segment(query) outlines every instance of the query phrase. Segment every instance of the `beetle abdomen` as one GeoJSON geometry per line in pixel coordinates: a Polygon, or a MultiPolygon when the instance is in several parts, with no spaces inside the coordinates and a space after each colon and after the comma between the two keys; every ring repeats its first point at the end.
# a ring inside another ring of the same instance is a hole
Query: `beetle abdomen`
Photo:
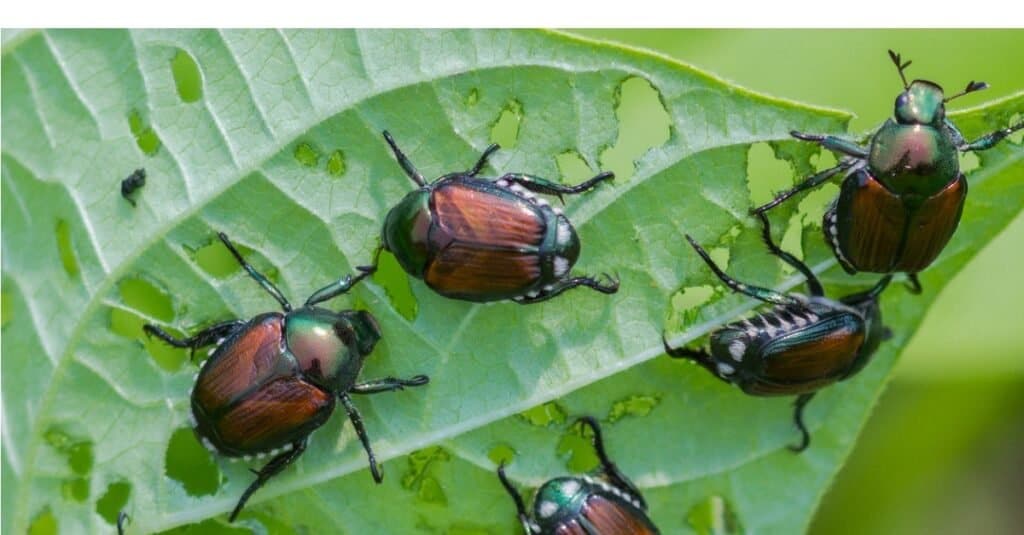
{"type": "Polygon", "coordinates": [[[230,455],[265,452],[290,443],[299,438],[304,437],[323,424],[330,415],[334,406],[334,398],[326,392],[296,377],[281,377],[259,387],[237,403],[211,426],[214,433],[207,437],[220,452],[230,455]]]}
{"type": "Polygon", "coordinates": [[[221,342],[199,372],[192,393],[193,403],[199,406],[208,415],[217,417],[252,388],[276,374],[282,354],[282,336],[283,316],[278,313],[270,313],[255,317],[232,336],[221,342]]]}

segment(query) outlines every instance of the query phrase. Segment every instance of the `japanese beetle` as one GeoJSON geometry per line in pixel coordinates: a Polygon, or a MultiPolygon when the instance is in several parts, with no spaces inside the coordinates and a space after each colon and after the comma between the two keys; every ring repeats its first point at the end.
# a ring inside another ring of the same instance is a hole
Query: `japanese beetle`
{"type": "Polygon", "coordinates": [[[146,172],[144,168],[139,168],[134,171],[127,177],[121,181],[121,196],[135,207],[137,202],[131,197],[134,193],[145,185],[146,179],[146,172]]]}
{"type": "Polygon", "coordinates": [[[889,119],[872,135],[868,147],[833,136],[790,132],[798,139],[815,143],[841,156],[839,165],[816,174],[752,211],[763,213],[802,191],[816,187],[838,174],[845,173],[839,196],[824,214],[823,225],[826,240],[845,270],[851,274],[860,271],[879,273],[907,272],[914,291],[921,291],[916,275],[932,263],[953,235],[960,219],[968,184],[959,166],[958,152],[977,151],[992,148],[1008,135],[1024,127],[1024,122],[987,134],[969,143],[945,114],[945,103],[969,93],[987,88],[987,83],[971,81],[962,92],[944,99],[942,87],[928,80],[915,80],[908,84],[904,72],[910,61],[904,63],[899,55],[890,50],[889,54],[903,82],[904,90],[895,101],[895,117],[889,119]]]}
{"type": "Polygon", "coordinates": [[[870,290],[846,296],[837,301],[826,297],[820,281],[804,263],[779,248],[772,239],[769,221],[764,214],[759,214],[763,224],[763,237],[770,250],[805,276],[810,296],[786,294],[736,281],[721,270],[701,247],[687,234],[688,241],[721,281],[731,289],[772,305],[773,309],[743,320],[729,323],[710,334],[710,350],[681,348],[671,348],[663,338],[665,350],[671,357],[691,359],[724,381],[736,385],[747,394],[758,396],[777,396],[796,395],[794,421],[802,435],[800,444],[789,447],[798,453],[809,446],[810,438],[802,419],[803,409],[819,389],[852,376],[866,365],[882,340],[891,336],[882,323],[878,299],[893,277],[888,273],[870,290]]]}
{"type": "Polygon", "coordinates": [[[593,417],[582,417],[576,423],[589,427],[592,433],[592,443],[602,466],[591,476],[567,476],[549,480],[538,489],[534,500],[532,516],[527,513],[522,497],[506,476],[503,463],[498,469],[497,473],[502,484],[514,501],[519,518],[526,534],[553,535],[628,535],[659,534],[658,530],[647,516],[645,501],[636,487],[609,459],[605,451],[599,425],[593,417]]]}
{"type": "Polygon", "coordinates": [[[348,394],[372,394],[428,384],[429,379],[424,374],[405,379],[389,377],[363,383],[355,383],[365,360],[381,336],[377,322],[369,312],[350,310],[335,312],[316,305],[345,293],[374,271],[371,267],[360,267],[358,276],[347,276],[314,292],[301,308],[294,309],[275,285],[246,262],[224,233],[218,233],[220,239],[239,263],[281,306],[284,312],[261,313],[249,320],[236,319],[218,323],[187,338],[177,338],[150,323],[143,327],[146,334],[158,337],[172,346],[193,350],[210,345],[215,345],[196,377],[191,396],[191,413],[193,428],[203,444],[213,452],[230,457],[261,458],[269,454],[273,458],[256,473],[256,479],[244,492],[230,516],[234,520],[252,494],[302,454],[310,434],[326,422],[334,410],[336,396],[344,407],[368,456],[371,473],[378,484],[382,479],[359,413],[348,394]]]}
{"type": "Polygon", "coordinates": [[[616,293],[619,285],[615,278],[604,284],[588,276],[571,277],[569,272],[580,254],[580,242],[573,226],[560,210],[530,192],[562,196],[586,192],[615,175],[609,172],[602,173],[576,186],[565,186],[531,175],[510,173],[493,180],[478,177],[489,156],[500,147],[496,144],[489,145],[471,170],[448,174],[428,183],[399,148],[386,130],[383,134],[404,171],[420,187],[409,194],[387,214],[382,233],[382,247],[393,253],[406,273],[423,280],[431,289],[446,297],[476,302],[510,299],[523,304],[544,301],[578,286],[586,286],[606,294],[616,293]]]}

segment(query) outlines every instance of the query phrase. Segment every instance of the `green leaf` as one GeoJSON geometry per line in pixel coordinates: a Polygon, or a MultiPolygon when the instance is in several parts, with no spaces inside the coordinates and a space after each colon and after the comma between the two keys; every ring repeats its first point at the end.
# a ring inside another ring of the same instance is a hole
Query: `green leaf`
{"type": "MultiPolygon", "coordinates": [[[[507,145],[492,158],[489,172],[523,171],[573,183],[606,168],[618,172],[616,183],[565,201],[585,247],[576,271],[619,273],[623,289],[611,297],[579,289],[543,305],[473,304],[446,300],[395,271],[360,286],[334,306],[369,308],[386,335],[367,364],[363,377],[431,375],[430,386],[357,400],[387,480],[373,486],[362,449],[341,413],[313,435],[306,455],[255,496],[240,524],[282,534],[308,531],[506,533],[517,528],[511,504],[493,473],[495,461],[514,456],[509,473],[524,486],[587,464],[585,441],[566,433],[572,418],[587,413],[606,419],[610,452],[645,490],[655,520],[667,532],[722,526],[753,531],[792,532],[802,528],[851,446],[902,346],[943,284],[1019,211],[1024,199],[1020,139],[980,155],[960,230],[940,260],[922,276],[926,294],[911,298],[898,286],[885,295],[885,314],[896,335],[860,377],[824,391],[808,408],[815,443],[799,457],[784,449],[794,438],[788,401],[748,398],[692,367],[659,356],[663,329],[678,343],[695,339],[754,304],[714,289],[688,308],[684,289],[717,285],[681,237],[687,231],[714,248],[736,277],[764,284],[796,285],[764,251],[748,211],[752,192],[763,190],[761,157],[780,158],[797,174],[808,173],[819,157],[787,131],[842,132],[847,115],[761,97],[659,56],[546,32],[504,31],[39,31],[5,35],[2,66],[3,324],[3,532],[109,532],[121,507],[131,515],[130,532],[150,532],[194,522],[215,531],[251,479],[246,464],[209,459],[188,432],[188,394],[196,368],[183,353],[143,339],[141,324],[154,321],[178,332],[273,309],[276,304],[214,247],[214,232],[225,231],[294,301],[369,261],[385,211],[411,189],[379,134],[388,128],[425,176],[468,168],[493,138],[507,145]],[[148,172],[135,209],[120,196],[119,181],[140,166],[148,172]],[[557,404],[523,418],[515,414],[557,399],[557,404]]],[[[822,271],[833,293],[869,284],[870,276],[851,280],[834,267],[808,209],[780,208],[776,222],[790,221],[788,242],[822,271]]],[[[1024,108],[1024,94],[953,116],[969,138],[1004,125],[1024,108]]]]}

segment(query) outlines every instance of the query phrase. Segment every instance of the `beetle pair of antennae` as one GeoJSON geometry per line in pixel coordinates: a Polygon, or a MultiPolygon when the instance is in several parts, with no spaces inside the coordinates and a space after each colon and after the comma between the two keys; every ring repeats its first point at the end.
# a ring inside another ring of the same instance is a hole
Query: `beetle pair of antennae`
{"type": "MultiPolygon", "coordinates": [[[[904,70],[913,63],[911,60],[902,63],[901,55],[890,49],[888,52],[891,59],[897,68],[905,89],[909,89],[910,84],[907,81],[904,70]]],[[[943,99],[944,104],[945,103],[970,93],[986,89],[990,86],[985,82],[980,82],[972,80],[966,86],[964,90],[956,94],[943,99]]]]}

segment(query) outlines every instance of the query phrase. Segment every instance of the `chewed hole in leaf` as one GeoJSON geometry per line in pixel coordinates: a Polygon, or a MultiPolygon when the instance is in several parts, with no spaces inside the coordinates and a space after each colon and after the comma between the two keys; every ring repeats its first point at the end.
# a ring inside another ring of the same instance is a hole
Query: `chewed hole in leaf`
{"type": "Polygon", "coordinates": [[[128,501],[131,491],[131,484],[126,481],[119,481],[110,484],[100,498],[96,501],[96,512],[111,525],[116,525],[118,515],[125,507],[128,501]]]}
{"type": "Polygon", "coordinates": [[[656,395],[636,395],[623,399],[619,400],[613,403],[606,419],[607,423],[614,423],[625,417],[643,417],[649,415],[660,402],[662,396],[656,395]]]}
{"type": "MultiPolygon", "coordinates": [[[[110,308],[110,330],[120,336],[130,339],[141,341],[147,352],[158,366],[165,371],[172,372],[179,370],[188,357],[188,351],[173,347],[159,339],[147,337],[143,329],[146,321],[143,317],[129,311],[118,308],[110,308]]],[[[182,336],[182,333],[174,329],[164,327],[165,330],[174,336],[182,336]]]]}
{"type": "Polygon", "coordinates": [[[547,427],[553,425],[561,425],[567,420],[567,411],[559,404],[555,401],[551,401],[531,408],[518,414],[519,417],[529,424],[541,427],[547,427]]]}
{"type": "Polygon", "coordinates": [[[168,322],[174,319],[174,312],[171,300],[169,296],[150,282],[141,278],[128,278],[121,281],[119,289],[122,300],[126,305],[147,315],[162,321],[168,322]]]}
{"type": "Polygon", "coordinates": [[[52,513],[49,507],[48,507],[34,517],[28,529],[28,535],[57,535],[58,531],[58,524],[56,519],[52,513]]]}
{"type": "Polygon", "coordinates": [[[638,77],[631,77],[626,79],[617,87],[615,95],[615,114],[618,121],[618,133],[616,142],[613,146],[601,152],[600,158],[601,169],[609,170],[615,173],[617,182],[630,179],[634,174],[637,162],[650,150],[664,145],[670,138],[671,117],[667,110],[660,93],[648,80],[638,77]]]}
{"type": "Polygon", "coordinates": [[[315,146],[308,142],[301,142],[296,145],[293,155],[297,162],[304,167],[312,168],[317,166],[321,155],[315,146]]]}
{"type": "Polygon", "coordinates": [[[192,496],[201,496],[214,494],[219,486],[222,476],[218,466],[214,461],[211,453],[202,446],[191,428],[180,428],[173,433],[167,447],[165,454],[165,474],[170,478],[180,483],[188,494],[192,496]]]}
{"type": "Polygon", "coordinates": [[[129,114],[128,118],[130,130],[135,139],[137,146],[142,152],[148,156],[152,156],[157,153],[161,145],[160,140],[156,133],[149,125],[145,123],[141,114],[137,109],[133,109],[129,114]]]}
{"type": "Polygon", "coordinates": [[[720,496],[714,495],[695,504],[688,512],[686,518],[687,522],[698,535],[729,535],[741,533],[742,529],[736,516],[726,500],[720,496]]]}
{"type": "Polygon", "coordinates": [[[556,447],[556,454],[560,457],[565,459],[565,466],[570,473],[590,472],[600,465],[600,461],[594,449],[592,436],[589,430],[583,431],[584,426],[578,425],[571,425],[563,433],[556,447]]]}
{"type": "Polygon", "coordinates": [[[709,285],[701,285],[699,286],[685,287],[673,294],[670,299],[670,312],[666,330],[668,335],[672,335],[680,333],[688,326],[693,324],[698,318],[700,307],[711,301],[715,293],[714,287],[709,285]]]}
{"type": "Polygon", "coordinates": [[[800,218],[804,227],[810,227],[821,228],[822,221],[825,211],[832,201],[838,197],[840,190],[839,185],[832,183],[827,183],[810,192],[805,195],[798,205],[797,214],[800,218]]]}
{"type": "Polygon", "coordinates": [[[793,168],[787,161],[777,158],[773,149],[768,143],[755,143],[750,146],[747,155],[747,177],[748,189],[752,206],[759,206],[772,200],[776,194],[793,186],[793,168]]]}
{"type": "Polygon", "coordinates": [[[73,479],[64,480],[61,485],[61,494],[64,499],[79,502],[85,502],[89,496],[89,478],[71,478],[73,479]]]}
{"type": "MultiPolygon", "coordinates": [[[[1024,129],[1020,129],[1006,137],[1008,141],[1018,145],[1024,142],[1024,129]]],[[[1011,127],[1019,124],[1024,120],[1024,116],[1020,113],[1015,113],[1010,119],[1006,127],[1011,127]]]]}
{"type": "Polygon", "coordinates": [[[959,163],[961,172],[968,174],[980,167],[980,160],[977,154],[973,152],[959,152],[959,163]]]}
{"type": "Polygon", "coordinates": [[[384,289],[387,297],[392,306],[401,316],[410,321],[414,321],[418,313],[418,302],[413,294],[410,282],[410,278],[392,254],[385,252],[380,255],[377,271],[373,274],[373,280],[384,289]]]}
{"type": "MultiPolygon", "coordinates": [[[[0,294],[0,328],[6,327],[14,318],[15,304],[15,299],[13,293],[5,289],[0,294]]],[[[3,286],[10,288],[9,284],[5,281],[3,286]]]]}
{"type": "Polygon", "coordinates": [[[342,176],[345,172],[346,168],[345,157],[343,151],[338,149],[331,152],[327,159],[326,166],[326,170],[331,176],[338,177],[342,176]]]}
{"type": "Polygon", "coordinates": [[[478,88],[472,88],[468,93],[466,97],[466,106],[471,107],[476,105],[479,101],[480,96],[478,88]]]}
{"type": "Polygon", "coordinates": [[[558,168],[562,183],[569,184],[577,184],[593,177],[595,174],[579,152],[575,150],[568,150],[555,156],[556,164],[558,168]]]}
{"type": "Polygon", "coordinates": [[[511,463],[515,457],[517,452],[513,447],[505,443],[499,443],[490,448],[487,454],[488,458],[497,466],[511,463]]]}
{"type": "Polygon", "coordinates": [[[499,144],[502,148],[511,148],[515,146],[518,139],[521,123],[523,119],[523,105],[517,100],[512,100],[503,108],[493,125],[490,134],[490,142],[499,144]]]}
{"type": "MultiPolygon", "coordinates": [[[[227,248],[218,240],[214,239],[209,243],[193,251],[189,251],[195,263],[207,274],[218,279],[224,279],[242,269],[240,265],[227,248]]],[[[239,244],[235,243],[236,247],[244,258],[248,257],[252,250],[239,244]]]]}
{"type": "Polygon", "coordinates": [[[76,476],[61,481],[61,493],[65,499],[80,502],[86,501],[89,496],[89,475],[93,466],[93,443],[86,439],[82,439],[71,435],[63,428],[54,426],[48,429],[44,434],[44,438],[47,444],[66,458],[68,466],[76,476]]]}
{"type": "Polygon", "coordinates": [[[182,101],[187,103],[196,102],[202,97],[203,89],[202,76],[198,65],[192,55],[182,49],[178,49],[170,62],[170,64],[177,92],[182,101]]]}
{"type": "Polygon", "coordinates": [[[401,479],[401,484],[403,488],[414,492],[418,500],[423,502],[442,505],[447,504],[447,498],[442,487],[435,476],[431,473],[431,469],[436,463],[448,461],[451,457],[449,453],[439,446],[435,446],[410,453],[407,458],[408,462],[407,468],[401,479]]]}
{"type": "Polygon", "coordinates": [[[77,258],[72,241],[70,226],[65,220],[59,219],[56,224],[55,235],[60,259],[65,272],[71,277],[77,277],[79,273],[79,267],[77,258]]]}

